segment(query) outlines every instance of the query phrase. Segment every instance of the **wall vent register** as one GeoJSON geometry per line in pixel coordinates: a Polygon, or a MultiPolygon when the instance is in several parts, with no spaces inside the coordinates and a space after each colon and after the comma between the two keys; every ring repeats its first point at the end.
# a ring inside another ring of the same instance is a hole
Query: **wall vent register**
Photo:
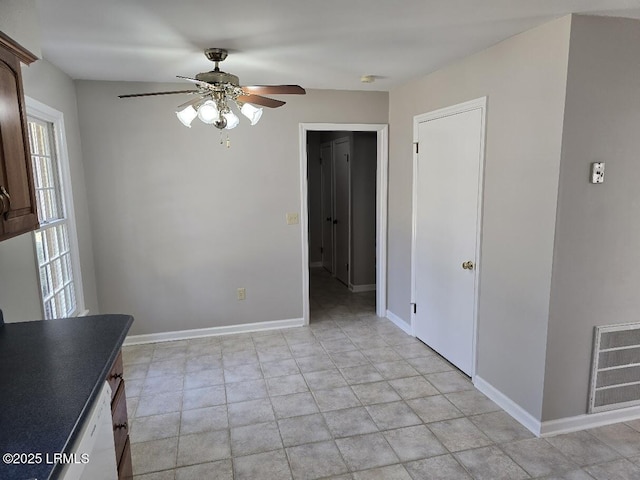
{"type": "Polygon", "coordinates": [[[594,413],[640,405],[640,322],[631,324],[625,324],[595,327],[593,358],[588,413],[594,413]]]}

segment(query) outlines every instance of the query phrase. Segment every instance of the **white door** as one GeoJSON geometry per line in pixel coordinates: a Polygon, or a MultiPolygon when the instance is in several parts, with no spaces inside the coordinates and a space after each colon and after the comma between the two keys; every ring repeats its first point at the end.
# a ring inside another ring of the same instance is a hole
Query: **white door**
{"type": "Polygon", "coordinates": [[[332,164],[333,162],[332,153],[332,142],[321,144],[320,150],[321,162],[321,194],[322,198],[321,202],[322,216],[322,266],[331,273],[333,273],[333,186],[332,164]]]}
{"type": "Polygon", "coordinates": [[[475,360],[475,331],[478,235],[481,170],[483,162],[483,126],[484,108],[474,109],[421,121],[417,119],[418,152],[415,163],[413,272],[415,313],[412,321],[415,335],[468,375],[473,375],[475,360]]]}
{"type": "Polygon", "coordinates": [[[344,283],[345,285],[349,285],[350,230],[350,169],[349,165],[350,145],[349,138],[334,140],[333,153],[334,187],[335,189],[334,222],[335,244],[334,252],[335,260],[335,267],[334,271],[337,279],[344,283]]]}

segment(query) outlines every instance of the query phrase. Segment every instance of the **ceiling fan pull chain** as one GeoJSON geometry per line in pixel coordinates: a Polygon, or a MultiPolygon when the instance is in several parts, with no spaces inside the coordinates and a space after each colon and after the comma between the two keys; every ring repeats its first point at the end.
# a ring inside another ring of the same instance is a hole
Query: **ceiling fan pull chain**
{"type": "Polygon", "coordinates": [[[230,148],[231,144],[230,140],[229,135],[227,135],[226,142],[227,149],[228,148],[230,148]]]}

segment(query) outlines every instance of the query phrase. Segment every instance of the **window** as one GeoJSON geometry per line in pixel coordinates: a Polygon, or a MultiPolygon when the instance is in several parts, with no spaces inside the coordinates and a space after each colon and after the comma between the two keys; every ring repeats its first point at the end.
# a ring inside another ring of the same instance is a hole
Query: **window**
{"type": "Polygon", "coordinates": [[[34,239],[44,317],[48,319],[69,317],[77,315],[84,309],[82,297],[75,230],[69,181],[66,149],[64,140],[62,114],[27,98],[27,122],[36,198],[40,227],[34,234],[34,239]]]}

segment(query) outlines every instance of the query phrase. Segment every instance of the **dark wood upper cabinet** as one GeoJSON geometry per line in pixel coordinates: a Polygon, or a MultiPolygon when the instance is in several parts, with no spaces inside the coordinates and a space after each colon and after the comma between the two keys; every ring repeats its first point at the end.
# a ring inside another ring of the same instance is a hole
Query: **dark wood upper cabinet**
{"type": "Polygon", "coordinates": [[[38,58],[5,35],[0,31],[0,241],[38,228],[38,220],[27,128],[27,122],[20,63],[30,64],[38,58]]]}

